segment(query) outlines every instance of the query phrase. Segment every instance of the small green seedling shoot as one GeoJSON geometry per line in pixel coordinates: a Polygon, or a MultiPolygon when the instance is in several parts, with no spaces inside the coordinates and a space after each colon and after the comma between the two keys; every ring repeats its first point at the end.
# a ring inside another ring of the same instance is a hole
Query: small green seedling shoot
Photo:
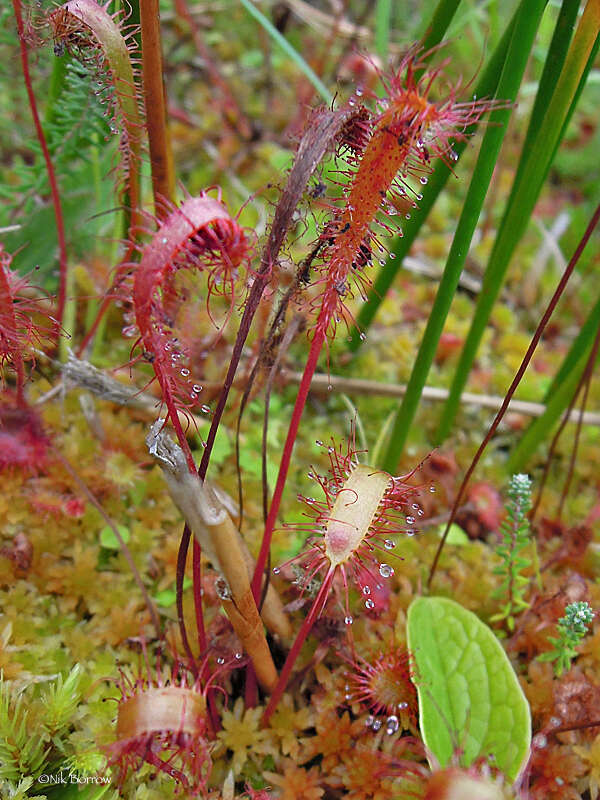
{"type": "Polygon", "coordinates": [[[514,629],[515,615],[529,607],[524,595],[530,580],[522,572],[531,566],[531,560],[523,554],[530,544],[530,528],[527,514],[531,506],[531,480],[526,474],[516,474],[510,479],[506,509],[507,515],[501,526],[500,532],[502,540],[495,552],[502,558],[502,563],[493,570],[495,574],[503,576],[503,581],[494,593],[494,597],[502,597],[506,600],[499,613],[491,617],[490,622],[505,621],[510,632],[514,629]]]}
{"type": "Polygon", "coordinates": [[[570,603],[565,607],[565,614],[558,622],[558,637],[550,637],[549,642],[553,645],[553,649],[539,656],[538,661],[554,661],[554,671],[557,678],[570,669],[572,661],[578,654],[576,649],[585,635],[594,618],[594,613],[588,603],[584,601],[570,603]]]}

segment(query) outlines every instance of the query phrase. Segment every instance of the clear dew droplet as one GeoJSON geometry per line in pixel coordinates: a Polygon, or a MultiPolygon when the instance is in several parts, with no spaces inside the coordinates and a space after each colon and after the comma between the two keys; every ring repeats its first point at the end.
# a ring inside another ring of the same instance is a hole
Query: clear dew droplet
{"type": "Polygon", "coordinates": [[[372,610],[375,606],[375,604],[373,600],[369,598],[365,602],[365,606],[368,610],[372,610]]]}
{"type": "Polygon", "coordinates": [[[347,625],[352,625],[353,623],[353,617],[349,615],[347,615],[344,619],[344,623],[347,625]]]}
{"type": "Polygon", "coordinates": [[[186,368],[182,368],[180,372],[180,374],[184,377],[188,377],[190,373],[190,370],[186,368]]]}
{"type": "Polygon", "coordinates": [[[365,333],[363,332],[361,332],[359,336],[359,337],[361,341],[365,341],[367,337],[365,333]]]}
{"type": "Polygon", "coordinates": [[[428,178],[424,176],[423,175],[420,179],[420,183],[423,185],[427,185],[428,181],[428,178]]]}
{"type": "Polygon", "coordinates": [[[534,736],[532,740],[532,744],[533,748],[538,749],[544,749],[547,745],[547,737],[543,734],[539,733],[534,736]]]}
{"type": "Polygon", "coordinates": [[[161,241],[162,241],[163,244],[166,244],[168,240],[167,237],[163,237],[161,241]]]}
{"type": "Polygon", "coordinates": [[[411,219],[411,215],[410,213],[406,213],[405,215],[405,219],[409,220],[411,219]]]}
{"type": "Polygon", "coordinates": [[[371,594],[371,590],[370,586],[367,585],[362,588],[362,593],[366,596],[370,595],[371,594]]]}
{"type": "Polygon", "coordinates": [[[399,727],[399,721],[397,716],[393,715],[387,718],[386,725],[386,735],[392,735],[398,731],[399,727]]]}
{"type": "Polygon", "coordinates": [[[220,599],[225,600],[231,598],[231,591],[226,581],[223,577],[219,577],[215,583],[215,590],[217,595],[220,599]]]}
{"type": "Polygon", "coordinates": [[[223,657],[219,657],[216,659],[217,663],[217,664],[221,665],[225,663],[225,659],[223,657]]]}
{"type": "Polygon", "coordinates": [[[409,515],[404,519],[406,519],[406,523],[410,525],[414,524],[416,518],[410,515],[409,515]]]}
{"type": "Polygon", "coordinates": [[[200,393],[202,390],[202,386],[198,384],[194,384],[193,387],[193,391],[197,393],[200,393]]]}
{"type": "Polygon", "coordinates": [[[202,405],[200,409],[202,413],[208,413],[211,411],[210,406],[209,406],[205,404],[203,405],[202,405]]]}
{"type": "Polygon", "coordinates": [[[363,90],[361,87],[357,87],[355,91],[355,94],[359,97],[361,97],[363,94],[363,90]]]}
{"type": "Polygon", "coordinates": [[[389,539],[385,539],[387,540],[384,540],[384,548],[387,550],[391,550],[395,548],[396,544],[395,542],[389,539]]]}
{"type": "Polygon", "coordinates": [[[372,727],[375,720],[374,716],[370,715],[366,718],[365,723],[366,727],[370,728],[372,727]]]}
{"type": "Polygon", "coordinates": [[[404,701],[397,704],[397,707],[400,711],[408,709],[408,702],[404,702],[404,701]]]}
{"type": "Polygon", "coordinates": [[[136,333],[136,327],[132,325],[130,325],[123,328],[122,329],[122,335],[127,338],[132,338],[136,333]]]}
{"type": "Polygon", "coordinates": [[[273,571],[274,574],[279,574],[280,572],[280,567],[274,567],[272,571],[273,571]]]}
{"type": "Polygon", "coordinates": [[[388,578],[394,575],[394,571],[392,567],[384,562],[379,565],[379,574],[384,578],[388,578]]]}
{"type": "Polygon", "coordinates": [[[320,447],[323,446],[323,441],[319,439],[315,441],[316,445],[320,447]]]}
{"type": "Polygon", "coordinates": [[[431,493],[435,493],[436,491],[435,485],[434,487],[433,485],[429,487],[429,492],[431,493]]]}
{"type": "Polygon", "coordinates": [[[412,537],[416,534],[416,530],[414,529],[407,529],[405,532],[408,537],[412,537]]]}
{"type": "Polygon", "coordinates": [[[396,258],[396,254],[393,252],[392,251],[389,255],[389,257],[391,260],[395,260],[396,258]]]}
{"type": "Polygon", "coordinates": [[[374,720],[371,727],[375,731],[379,731],[379,730],[382,726],[382,720],[378,719],[374,719],[374,720]]]}
{"type": "Polygon", "coordinates": [[[241,660],[243,656],[244,655],[240,652],[236,652],[235,655],[235,657],[237,660],[241,660]]]}
{"type": "Polygon", "coordinates": [[[423,517],[424,516],[424,512],[423,509],[420,508],[417,513],[417,514],[419,517],[423,517]]]}
{"type": "Polygon", "coordinates": [[[378,262],[380,266],[385,266],[385,262],[386,263],[384,259],[379,259],[379,262],[378,262]]]}

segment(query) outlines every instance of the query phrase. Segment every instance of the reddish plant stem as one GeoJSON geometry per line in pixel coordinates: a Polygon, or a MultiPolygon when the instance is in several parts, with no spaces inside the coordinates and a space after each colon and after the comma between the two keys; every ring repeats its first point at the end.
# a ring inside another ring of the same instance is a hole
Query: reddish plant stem
{"type": "Polygon", "coordinates": [[[207,647],[202,605],[202,573],[201,548],[197,540],[194,537],[193,550],[193,564],[192,562],[194,600],[196,623],[201,657],[205,654],[207,647]]]}
{"type": "Polygon", "coordinates": [[[278,476],[271,503],[259,554],[257,560],[252,582],[252,589],[256,603],[260,598],[262,579],[270,549],[273,532],[290,464],[294,444],[312,380],[326,335],[326,327],[317,324],[302,379],[298,391],[282,455],[278,476]]]}
{"type": "Polygon", "coordinates": [[[534,522],[542,497],[549,473],[551,465],[558,442],[567,423],[571,417],[572,411],[577,401],[581,387],[581,383],[576,389],[567,408],[564,413],[559,426],[554,435],[549,448],[542,475],[540,480],[535,502],[533,505],[529,516],[531,525],[534,522]]]}
{"type": "Polygon", "coordinates": [[[185,567],[191,534],[191,530],[186,522],[183,532],[177,556],[176,575],[176,605],[178,621],[183,646],[190,663],[194,664],[194,656],[188,639],[184,616],[183,605],[183,586],[185,575],[185,567]]]}
{"type": "Polygon", "coordinates": [[[174,189],[173,163],[166,121],[165,91],[163,81],[159,10],[158,0],[140,0],[140,12],[142,43],[142,66],[144,95],[146,110],[146,123],[150,153],[155,211],[157,218],[164,216],[164,205],[161,201],[165,199],[172,200],[174,189]]]}
{"type": "Polygon", "coordinates": [[[58,340],[63,320],[66,297],[67,273],[67,255],[63,214],[57,180],[39,115],[32,85],[28,59],[28,50],[25,37],[21,6],[21,0],[12,0],[13,7],[18,31],[22,67],[29,103],[38,140],[41,147],[46,166],[51,193],[57,232],[59,251],[59,263],[60,267],[58,301],[56,316],[55,334],[58,340]]]}
{"type": "Polygon", "coordinates": [[[478,449],[463,479],[456,497],[443,535],[438,546],[429,574],[427,582],[427,590],[429,591],[434,577],[442,550],[471,476],[504,415],[517,388],[531,360],[539,342],[578,261],[600,218],[600,204],[596,210],[559,283],[536,330],[519,368],[506,394],[505,398],[484,439],[478,449]]]}
{"type": "Polygon", "coordinates": [[[233,384],[245,342],[248,335],[253,318],[265,287],[269,279],[269,274],[260,274],[256,277],[245,306],[233,349],[228,369],[219,398],[217,402],[198,471],[201,480],[205,479],[212,450],[220,421],[226,405],[229,392],[233,384]]]}
{"type": "Polygon", "coordinates": [[[583,416],[587,403],[592,375],[600,344],[600,327],[596,333],[592,348],[582,376],[576,391],[577,395],[583,387],[583,395],[579,415],[577,422],[575,435],[571,452],[569,466],[559,503],[557,516],[559,521],[561,520],[565,501],[572,481],[581,432],[583,416]]]}
{"type": "Polygon", "coordinates": [[[290,650],[280,674],[278,682],[270,697],[269,702],[262,717],[263,726],[267,723],[275,709],[286,687],[294,664],[306,639],[325,604],[334,578],[335,568],[330,568],[324,578],[310,611],[301,626],[290,650]]]}

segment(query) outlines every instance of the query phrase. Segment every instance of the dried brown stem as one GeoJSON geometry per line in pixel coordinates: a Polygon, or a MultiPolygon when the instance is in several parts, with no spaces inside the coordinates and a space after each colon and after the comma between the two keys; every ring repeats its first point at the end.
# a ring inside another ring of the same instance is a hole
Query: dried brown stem
{"type": "Polygon", "coordinates": [[[146,110],[146,124],[148,132],[155,211],[158,218],[164,213],[164,199],[172,200],[174,192],[173,162],[166,122],[165,88],[163,82],[162,57],[159,10],[158,0],[140,0],[140,16],[142,36],[142,57],[144,97],[146,110]]]}
{"type": "MultiPolygon", "coordinates": [[[[225,610],[235,631],[252,662],[259,682],[263,689],[270,692],[277,680],[277,675],[267,643],[261,619],[252,595],[249,573],[248,555],[240,535],[217,491],[189,471],[183,452],[161,429],[162,421],[158,421],[153,427],[147,439],[150,453],[156,458],[165,476],[170,494],[202,548],[203,552],[215,567],[221,571],[225,579],[219,593],[225,610]]],[[[289,636],[289,624],[276,594],[272,593],[265,600],[266,613],[265,618],[277,633],[285,637],[289,636]]]]}

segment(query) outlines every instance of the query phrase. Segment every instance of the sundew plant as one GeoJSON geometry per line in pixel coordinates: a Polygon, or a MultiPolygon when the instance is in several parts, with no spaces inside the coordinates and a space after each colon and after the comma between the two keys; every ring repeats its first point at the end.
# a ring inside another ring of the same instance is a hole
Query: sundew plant
{"type": "Polygon", "coordinates": [[[13,798],[123,797],[282,798],[482,797],[497,798],[595,797],[598,791],[600,703],[592,611],[597,605],[597,479],[586,466],[597,450],[593,376],[600,340],[600,315],[590,243],[598,221],[596,161],[583,154],[578,194],[563,160],[597,136],[595,62],[600,21],[598,0],[522,0],[507,4],[454,0],[321,9],[239,1],[200,10],[183,0],[12,2],[0,12],[0,68],[2,207],[0,214],[0,467],[5,487],[0,514],[0,795],[13,798]],[[519,239],[523,238],[521,275],[506,274],[519,239]],[[505,515],[498,494],[512,472],[505,515]],[[555,639],[546,635],[564,610],[555,639]],[[554,225],[537,217],[550,206],[554,225]],[[501,642],[488,624],[507,628],[501,642]],[[532,509],[531,484],[541,487],[532,509]]]}

